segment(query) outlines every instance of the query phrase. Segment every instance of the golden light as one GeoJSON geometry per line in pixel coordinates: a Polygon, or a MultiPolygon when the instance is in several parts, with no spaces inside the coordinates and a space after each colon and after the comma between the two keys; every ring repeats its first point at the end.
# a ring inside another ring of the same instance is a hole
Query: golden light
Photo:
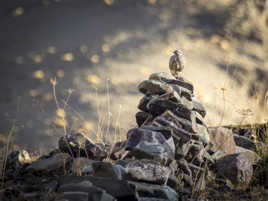
{"type": "Polygon", "coordinates": [[[64,76],[64,71],[60,69],[61,70],[56,71],[58,72],[56,73],[59,78],[63,78],[64,76]]]}
{"type": "Polygon", "coordinates": [[[71,53],[66,53],[62,56],[62,60],[68,62],[70,62],[74,60],[74,55],[71,53]]]}
{"type": "Polygon", "coordinates": [[[88,75],[87,78],[88,83],[98,85],[99,84],[101,80],[100,79],[97,75],[91,74],[92,75],[88,75]]]}
{"type": "Polygon", "coordinates": [[[148,0],[148,3],[153,5],[154,4],[158,1],[156,0],[148,0]]]}
{"type": "Polygon", "coordinates": [[[12,13],[14,17],[15,16],[16,17],[22,15],[24,12],[24,8],[20,7],[16,8],[15,11],[14,9],[12,13]]]}
{"type": "Polygon", "coordinates": [[[37,64],[42,62],[43,60],[42,56],[40,55],[34,55],[32,58],[35,63],[37,63],[37,64]]]}
{"type": "Polygon", "coordinates": [[[61,127],[66,127],[67,126],[67,122],[63,119],[59,118],[55,118],[54,121],[53,121],[56,126],[61,127]]]}
{"type": "Polygon", "coordinates": [[[56,116],[63,119],[65,118],[65,113],[64,109],[60,108],[56,110],[56,116]]]}
{"type": "Polygon", "coordinates": [[[38,70],[33,73],[33,78],[38,79],[44,79],[45,75],[43,71],[42,70],[38,70]]]}
{"type": "Polygon", "coordinates": [[[86,131],[92,131],[94,128],[93,123],[88,121],[85,121],[83,124],[82,129],[86,131]]]}
{"type": "Polygon", "coordinates": [[[171,55],[174,49],[170,46],[169,46],[165,48],[164,48],[162,52],[164,55],[171,55]]]}
{"type": "Polygon", "coordinates": [[[50,46],[50,48],[49,46],[47,50],[49,54],[55,54],[56,52],[56,48],[54,46],[50,46]]]}
{"type": "Polygon", "coordinates": [[[215,44],[219,43],[220,39],[220,36],[216,35],[212,35],[211,39],[210,37],[210,42],[214,44],[215,44]]]}
{"type": "Polygon", "coordinates": [[[114,2],[114,0],[104,0],[105,4],[109,5],[109,6],[113,4],[114,2]]]}
{"type": "Polygon", "coordinates": [[[44,93],[43,99],[47,102],[51,101],[53,98],[51,93],[46,93],[45,95],[44,93]]]}
{"type": "Polygon", "coordinates": [[[29,94],[31,97],[35,97],[39,95],[40,94],[37,90],[33,89],[31,89],[30,91],[29,89],[29,94]]]}
{"type": "Polygon", "coordinates": [[[226,40],[222,40],[220,43],[221,48],[225,50],[228,50],[230,47],[229,42],[226,40]]]}
{"type": "Polygon", "coordinates": [[[110,46],[108,44],[104,44],[103,46],[102,44],[102,50],[105,54],[106,53],[110,51],[110,46]]]}
{"type": "Polygon", "coordinates": [[[99,63],[99,57],[96,53],[95,55],[91,56],[90,61],[93,63],[99,63]]]}

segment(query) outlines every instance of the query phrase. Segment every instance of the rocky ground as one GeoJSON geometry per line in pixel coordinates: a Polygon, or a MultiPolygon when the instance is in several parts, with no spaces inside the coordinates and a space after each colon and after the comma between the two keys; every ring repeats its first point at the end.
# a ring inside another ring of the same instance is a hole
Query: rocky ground
{"type": "Polygon", "coordinates": [[[263,143],[268,135],[268,124],[248,127],[209,127],[203,122],[207,112],[204,107],[194,94],[194,85],[182,77],[175,79],[167,73],[152,73],[148,79],[139,84],[138,89],[144,96],[139,102],[136,117],[137,126],[127,132],[126,140],[117,142],[113,144],[95,143],[83,133],[74,133],[61,137],[58,142],[58,148],[36,159],[32,159],[30,154],[26,150],[15,151],[9,154],[4,164],[3,178],[1,183],[0,200],[7,201],[92,201],[127,201],[146,201],[229,200],[268,200],[267,182],[268,172],[267,146],[263,143]]]}

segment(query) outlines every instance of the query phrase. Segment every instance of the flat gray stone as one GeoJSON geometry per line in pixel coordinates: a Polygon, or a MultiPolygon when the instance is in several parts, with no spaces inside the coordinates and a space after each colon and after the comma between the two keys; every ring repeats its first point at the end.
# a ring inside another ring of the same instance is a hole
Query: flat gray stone
{"type": "Polygon", "coordinates": [[[28,166],[27,165],[26,171],[33,172],[48,172],[60,170],[64,171],[64,168],[67,168],[70,164],[72,161],[72,159],[69,154],[64,153],[60,153],[53,156],[53,157],[41,160],[38,160],[32,163],[28,166]]]}
{"type": "Polygon", "coordinates": [[[96,187],[105,190],[105,192],[109,194],[115,198],[119,201],[131,200],[136,201],[138,200],[135,191],[130,186],[128,182],[124,180],[120,180],[107,178],[103,178],[90,176],[61,176],[59,180],[59,184],[60,186],[66,184],[73,184],[80,183],[84,181],[88,181],[92,183],[94,187],[96,187]]]}
{"type": "Polygon", "coordinates": [[[171,188],[167,186],[153,185],[151,183],[151,185],[147,183],[135,182],[130,181],[129,183],[131,184],[139,196],[139,197],[148,198],[153,198],[157,197],[159,199],[164,199],[170,201],[178,201],[179,197],[177,193],[171,188]]]}
{"type": "Polygon", "coordinates": [[[68,153],[73,157],[84,157],[95,160],[102,160],[108,156],[104,147],[97,144],[94,144],[89,138],[84,135],[80,133],[73,133],[73,134],[66,136],[61,137],[58,142],[61,152],[68,153]]]}
{"type": "Polygon", "coordinates": [[[166,162],[171,159],[172,161],[174,158],[174,154],[175,154],[172,149],[173,146],[174,148],[174,141],[172,146],[169,144],[170,142],[166,140],[164,136],[159,132],[152,131],[140,128],[136,128],[129,130],[129,131],[127,135],[126,150],[130,151],[130,153],[138,159],[152,159],[164,162],[165,161],[166,162]]]}
{"type": "Polygon", "coordinates": [[[146,80],[139,84],[138,88],[140,92],[146,95],[147,94],[156,94],[160,95],[168,93],[172,93],[173,90],[171,86],[168,85],[163,82],[154,80],[146,80]]]}
{"type": "Polygon", "coordinates": [[[126,177],[127,171],[127,169],[126,169],[120,165],[115,165],[109,162],[103,162],[99,161],[101,162],[94,162],[92,165],[94,172],[93,176],[100,177],[102,177],[107,178],[120,180],[126,177]]]}
{"type": "Polygon", "coordinates": [[[126,166],[125,166],[128,172],[128,180],[147,182],[162,185],[167,183],[169,176],[173,174],[171,168],[162,165],[158,162],[151,160],[144,159],[140,160],[136,160],[128,162],[126,166]]]}
{"type": "Polygon", "coordinates": [[[64,192],[62,198],[60,198],[64,200],[65,199],[69,201],[74,201],[72,200],[79,201],[87,201],[89,200],[88,193],[82,192],[64,192]]]}
{"type": "Polygon", "coordinates": [[[153,80],[162,81],[168,84],[172,84],[177,85],[184,88],[189,90],[192,94],[193,92],[193,84],[181,77],[177,79],[174,79],[174,77],[168,73],[164,72],[157,72],[159,73],[154,73],[150,75],[149,80],[153,80]]]}

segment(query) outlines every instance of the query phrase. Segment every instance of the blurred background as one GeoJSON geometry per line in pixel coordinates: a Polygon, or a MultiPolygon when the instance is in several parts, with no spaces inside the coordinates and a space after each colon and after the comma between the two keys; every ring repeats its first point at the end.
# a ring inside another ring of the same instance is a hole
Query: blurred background
{"type": "Polygon", "coordinates": [[[186,57],[187,61],[183,76],[194,84],[195,94],[207,110],[206,123],[210,126],[233,124],[260,123],[268,121],[267,95],[268,97],[268,1],[264,0],[103,0],[13,0],[11,1],[1,1],[0,10],[0,129],[0,147],[8,146],[13,149],[24,148],[42,153],[49,151],[57,146],[57,139],[61,136],[76,131],[83,132],[95,141],[113,142],[124,139],[128,129],[136,126],[135,117],[139,100],[142,96],[136,86],[154,72],[168,72],[168,61],[174,49],[182,49],[186,57]]]}

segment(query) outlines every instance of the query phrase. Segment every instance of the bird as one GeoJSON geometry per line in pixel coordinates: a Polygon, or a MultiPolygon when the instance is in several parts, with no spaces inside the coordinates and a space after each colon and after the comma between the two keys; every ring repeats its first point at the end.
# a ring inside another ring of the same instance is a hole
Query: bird
{"type": "Polygon", "coordinates": [[[185,59],[183,54],[181,50],[176,50],[172,53],[174,54],[170,57],[169,64],[169,68],[171,73],[175,78],[179,78],[179,73],[181,73],[184,68],[185,63],[185,59]]]}

